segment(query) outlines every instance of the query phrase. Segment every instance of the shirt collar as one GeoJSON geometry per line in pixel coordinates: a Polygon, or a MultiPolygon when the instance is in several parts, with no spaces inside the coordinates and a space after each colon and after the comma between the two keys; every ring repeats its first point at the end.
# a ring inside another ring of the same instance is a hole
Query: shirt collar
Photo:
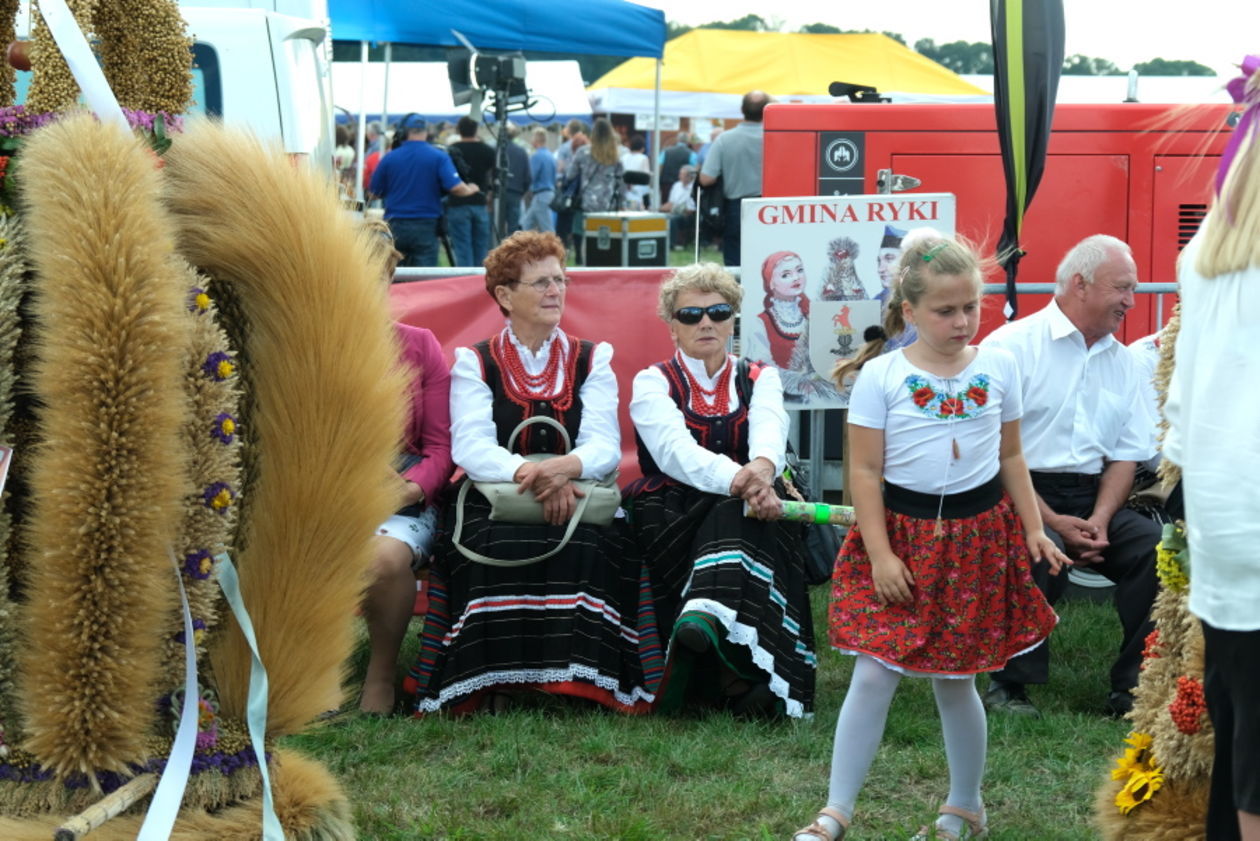
{"type": "MultiPolygon", "coordinates": [[[[707,388],[711,388],[720,376],[724,373],[725,365],[719,368],[715,375],[709,375],[703,360],[695,359],[684,353],[681,349],[676,349],[677,357],[686,367],[696,379],[707,388]]],[[[727,364],[731,364],[732,357],[727,353],[727,364]]]]}
{"type": "Polygon", "coordinates": [[[504,333],[520,354],[527,357],[540,360],[547,358],[552,343],[557,335],[561,336],[561,346],[562,352],[567,350],[567,339],[557,326],[543,342],[538,352],[534,353],[518,339],[514,332],[510,318],[505,321],[504,333]]]}
{"type": "MultiPolygon", "coordinates": [[[[1082,345],[1084,344],[1084,336],[1057,304],[1057,300],[1052,299],[1050,303],[1046,308],[1046,316],[1049,326],[1051,339],[1055,341],[1065,338],[1074,334],[1080,336],[1082,345]]],[[[1089,349],[1090,353],[1100,353],[1106,350],[1116,341],[1114,335],[1109,334],[1095,342],[1089,349]]]]}

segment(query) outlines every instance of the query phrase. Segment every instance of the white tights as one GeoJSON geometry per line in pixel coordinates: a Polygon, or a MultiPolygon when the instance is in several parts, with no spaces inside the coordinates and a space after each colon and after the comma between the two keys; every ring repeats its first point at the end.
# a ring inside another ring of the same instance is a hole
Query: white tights
{"type": "MultiPolygon", "coordinates": [[[[858,655],[850,684],[837,721],[831,766],[828,805],[850,818],[853,814],[856,800],[883,735],[889,707],[901,676],[869,656],[858,655]]],[[[933,690],[941,721],[950,780],[950,790],[946,802],[955,807],[978,813],[982,810],[980,787],[983,775],[987,742],[985,711],[972,678],[932,678],[933,690]]],[[[937,826],[956,832],[961,828],[961,818],[942,815],[937,826]]],[[[834,836],[839,827],[828,826],[834,836]]]]}

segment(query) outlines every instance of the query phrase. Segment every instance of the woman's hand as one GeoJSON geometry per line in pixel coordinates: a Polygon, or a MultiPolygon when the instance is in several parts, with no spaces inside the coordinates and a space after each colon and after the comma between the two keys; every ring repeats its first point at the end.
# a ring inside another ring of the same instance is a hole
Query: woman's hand
{"type": "Polygon", "coordinates": [[[423,489],[416,483],[402,478],[400,492],[402,501],[399,507],[405,507],[410,505],[423,503],[425,497],[423,489]]]}
{"type": "Polygon", "coordinates": [[[759,519],[768,520],[776,519],[781,515],[782,507],[773,487],[774,465],[764,458],[758,456],[739,470],[731,483],[730,489],[731,495],[740,497],[747,503],[753,515],[759,519]]]}
{"type": "Polygon", "coordinates": [[[573,515],[579,498],[584,497],[585,493],[575,485],[567,481],[563,486],[549,495],[546,501],[542,504],[544,520],[551,525],[562,525],[568,522],[573,515]]]}
{"type": "Polygon", "coordinates": [[[1050,571],[1051,575],[1057,575],[1063,567],[1071,565],[1071,561],[1042,530],[1026,533],[1026,541],[1033,563],[1044,561],[1050,565],[1050,571]]]}
{"type": "Polygon", "coordinates": [[[518,485],[518,493],[524,493],[528,490],[532,491],[536,500],[543,503],[570,483],[570,479],[559,459],[549,459],[541,461],[524,463],[513,476],[518,485]]]}
{"type": "Polygon", "coordinates": [[[877,601],[884,605],[910,602],[913,597],[911,589],[914,585],[913,575],[897,555],[889,555],[879,559],[871,559],[872,577],[877,601]]]}

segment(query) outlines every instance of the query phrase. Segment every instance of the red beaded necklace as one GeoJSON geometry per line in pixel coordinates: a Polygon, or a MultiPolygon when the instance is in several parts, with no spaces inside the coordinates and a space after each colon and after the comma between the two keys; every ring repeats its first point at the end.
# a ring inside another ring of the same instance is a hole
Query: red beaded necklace
{"type": "Polygon", "coordinates": [[[730,382],[733,370],[728,357],[722,369],[718,373],[713,389],[705,389],[694,376],[679,353],[678,362],[689,384],[691,410],[696,414],[711,417],[729,415],[729,406],[730,382]],[[705,401],[706,396],[712,399],[712,404],[705,401]]]}
{"type": "Polygon", "coordinates": [[[507,337],[501,344],[503,362],[508,374],[518,387],[536,397],[549,397],[556,394],[562,360],[561,340],[558,334],[550,344],[548,361],[539,375],[529,374],[519,353],[511,339],[507,337]]]}

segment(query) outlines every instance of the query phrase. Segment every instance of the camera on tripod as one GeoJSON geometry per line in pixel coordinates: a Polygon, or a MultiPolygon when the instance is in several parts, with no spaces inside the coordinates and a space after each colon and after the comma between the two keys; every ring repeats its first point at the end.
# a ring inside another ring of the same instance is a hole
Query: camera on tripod
{"type": "Polygon", "coordinates": [[[493,95],[494,103],[520,107],[528,104],[529,92],[526,86],[526,60],[522,53],[486,54],[469,49],[458,53],[448,58],[448,77],[451,84],[453,103],[459,105],[473,103],[488,94],[493,95]]]}

